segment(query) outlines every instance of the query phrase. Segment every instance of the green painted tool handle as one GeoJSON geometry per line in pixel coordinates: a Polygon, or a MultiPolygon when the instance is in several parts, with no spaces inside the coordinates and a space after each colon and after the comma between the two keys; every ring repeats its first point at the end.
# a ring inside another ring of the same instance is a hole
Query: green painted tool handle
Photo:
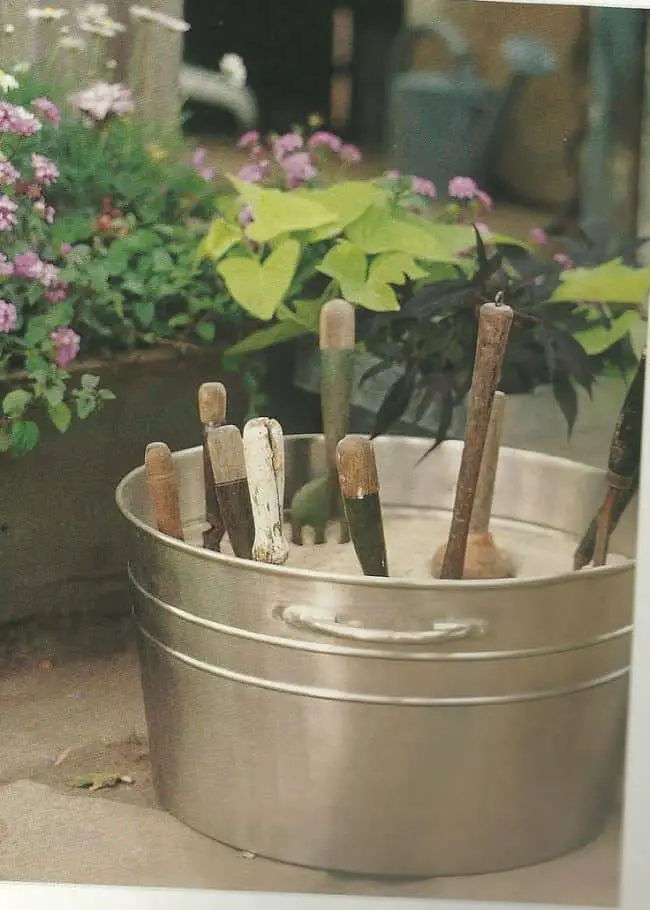
{"type": "Polygon", "coordinates": [[[347,498],[343,500],[345,511],[353,545],[364,575],[371,576],[388,577],[387,556],[380,502],[378,493],[370,493],[362,498],[347,498]]]}
{"type": "Polygon", "coordinates": [[[327,461],[329,471],[336,473],[336,448],[340,440],[347,434],[349,421],[354,351],[349,349],[321,349],[321,402],[327,461]]]}
{"type": "Polygon", "coordinates": [[[611,445],[608,466],[608,484],[619,489],[628,489],[631,485],[635,474],[639,469],[641,450],[646,358],[645,352],[640,360],[636,373],[628,390],[618,418],[611,445]]]}

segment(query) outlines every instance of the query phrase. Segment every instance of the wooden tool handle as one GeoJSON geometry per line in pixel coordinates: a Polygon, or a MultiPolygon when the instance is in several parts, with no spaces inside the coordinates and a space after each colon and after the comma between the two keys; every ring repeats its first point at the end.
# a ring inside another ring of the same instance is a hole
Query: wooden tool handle
{"type": "Polygon", "coordinates": [[[496,391],[494,397],[475,495],[470,526],[470,533],[481,534],[488,532],[489,528],[497,469],[498,465],[505,410],[506,398],[504,393],[496,391]]]}
{"type": "Polygon", "coordinates": [[[205,547],[218,552],[225,532],[225,528],[216,496],[213,474],[207,444],[207,428],[222,425],[226,418],[227,400],[227,392],[225,386],[219,382],[206,382],[200,386],[197,394],[199,418],[203,426],[203,459],[206,520],[209,526],[208,530],[204,532],[203,541],[205,547]]]}
{"type": "Polygon", "coordinates": [[[354,548],[364,574],[368,576],[388,577],[386,548],[379,494],[379,484],[373,447],[368,439],[358,436],[347,436],[337,445],[337,463],[341,494],[354,548]]]}
{"type": "Polygon", "coordinates": [[[165,443],[155,442],[148,445],[145,452],[145,472],[147,484],[153,505],[157,528],[160,532],[180,540],[184,539],[182,526],[177,478],[170,449],[165,443]]]}
{"type": "Polygon", "coordinates": [[[450,531],[440,576],[444,579],[462,579],[468,534],[492,406],[514,313],[509,306],[486,302],[480,309],[478,335],[472,385],[469,397],[467,422],[450,531]]]}
{"type": "Polygon", "coordinates": [[[199,417],[202,424],[215,426],[224,423],[226,418],[227,406],[227,392],[225,386],[219,382],[207,382],[200,385],[197,396],[199,417]]]}
{"type": "MultiPolygon", "coordinates": [[[[589,564],[594,557],[598,529],[605,507],[601,505],[597,513],[593,518],[574,554],[574,570],[580,570],[589,564]]],[[[639,473],[635,471],[630,488],[620,491],[611,511],[611,520],[610,537],[614,533],[619,522],[638,490],[639,484],[639,473]]]]}
{"type": "Polygon", "coordinates": [[[644,401],[646,357],[645,351],[640,360],[634,377],[629,387],[617,421],[611,444],[608,465],[608,483],[620,489],[629,488],[635,473],[639,469],[642,437],[642,420],[644,401]]]}
{"type": "Polygon", "coordinates": [[[251,559],[254,539],[254,526],[241,432],[234,426],[226,425],[219,427],[210,427],[207,432],[207,443],[220,512],[234,553],[240,558],[251,559]]]}
{"type": "Polygon", "coordinates": [[[282,430],[278,421],[267,418],[255,418],[246,424],[243,435],[243,443],[255,532],[252,555],[256,561],[279,565],[285,564],[289,554],[288,545],[283,535],[284,463],[284,443],[282,430]]]}

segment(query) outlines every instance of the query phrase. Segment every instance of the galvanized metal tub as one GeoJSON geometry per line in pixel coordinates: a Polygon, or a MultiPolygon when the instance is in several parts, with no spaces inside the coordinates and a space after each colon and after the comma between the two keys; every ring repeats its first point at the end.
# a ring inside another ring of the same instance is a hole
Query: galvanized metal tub
{"type": "MultiPolygon", "coordinates": [[[[600,833],[616,796],[623,754],[632,614],[633,562],[554,577],[490,582],[418,582],[320,574],[241,561],[164,537],[154,530],[142,467],[122,480],[116,499],[131,528],[129,573],[134,587],[144,695],[156,789],[161,805],[185,823],[220,842],[285,862],[361,874],[433,876],[480,873],[533,864],[574,850],[600,833]]],[[[502,453],[494,500],[495,517],[579,536],[603,495],[604,473],[563,459],[506,449],[502,453]]],[[[449,441],[416,468],[429,442],[389,436],[375,441],[384,511],[406,507],[450,510],[462,444],[449,441]]],[[[303,481],[324,468],[321,437],[287,437],[287,499],[303,481]]],[[[198,448],[176,454],[184,521],[201,521],[203,511],[201,452],[198,448]]]]}

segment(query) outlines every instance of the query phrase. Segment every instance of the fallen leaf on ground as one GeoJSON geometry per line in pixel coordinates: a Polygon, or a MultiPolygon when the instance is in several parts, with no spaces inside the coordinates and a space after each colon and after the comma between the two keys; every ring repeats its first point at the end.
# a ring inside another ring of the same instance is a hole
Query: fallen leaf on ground
{"type": "Polygon", "coordinates": [[[60,765],[68,758],[72,751],[73,751],[74,747],[66,747],[62,752],[58,754],[53,763],[54,767],[58,767],[60,765]]]}
{"type": "Polygon", "coordinates": [[[90,775],[83,775],[76,777],[72,785],[74,788],[83,789],[87,789],[92,792],[103,789],[113,788],[121,784],[125,784],[129,785],[134,783],[133,777],[118,773],[106,773],[98,772],[90,775]]]}

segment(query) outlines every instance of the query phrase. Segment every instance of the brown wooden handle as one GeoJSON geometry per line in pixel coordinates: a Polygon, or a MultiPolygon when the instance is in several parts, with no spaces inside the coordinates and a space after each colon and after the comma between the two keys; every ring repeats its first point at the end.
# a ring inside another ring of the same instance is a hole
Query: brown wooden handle
{"type": "Polygon", "coordinates": [[[155,442],[148,445],[145,452],[145,472],[147,485],[154,509],[155,518],[157,527],[160,532],[180,540],[184,539],[182,526],[177,478],[170,449],[165,443],[155,442]]]}
{"type": "Polygon", "coordinates": [[[237,427],[229,425],[219,427],[209,428],[207,432],[207,443],[213,474],[217,499],[224,524],[234,553],[240,558],[251,559],[255,532],[246,469],[243,443],[241,433],[237,427]]]}
{"type": "Polygon", "coordinates": [[[205,547],[214,551],[218,552],[225,532],[225,527],[217,500],[211,464],[207,446],[207,431],[209,427],[222,425],[226,418],[227,402],[227,392],[225,386],[219,382],[206,382],[200,386],[197,394],[199,418],[203,426],[203,456],[205,507],[206,520],[209,526],[203,535],[203,542],[205,547]]]}
{"type": "Polygon", "coordinates": [[[379,493],[379,484],[373,447],[371,442],[363,437],[350,435],[341,440],[337,447],[337,463],[341,493],[353,545],[364,575],[384,577],[388,576],[387,556],[379,493]]]}
{"type": "Polygon", "coordinates": [[[480,309],[478,336],[472,384],[469,397],[467,422],[450,531],[440,575],[442,579],[462,579],[469,529],[494,397],[513,319],[513,311],[509,306],[486,302],[480,309]]]}
{"type": "Polygon", "coordinates": [[[226,418],[227,406],[227,392],[225,386],[219,382],[207,382],[200,385],[197,396],[199,417],[202,424],[215,426],[224,423],[226,418]]]}
{"type": "Polygon", "coordinates": [[[480,534],[486,533],[489,529],[496,476],[498,465],[505,410],[506,397],[503,392],[495,392],[485,445],[483,453],[470,524],[470,533],[480,534]]]}

